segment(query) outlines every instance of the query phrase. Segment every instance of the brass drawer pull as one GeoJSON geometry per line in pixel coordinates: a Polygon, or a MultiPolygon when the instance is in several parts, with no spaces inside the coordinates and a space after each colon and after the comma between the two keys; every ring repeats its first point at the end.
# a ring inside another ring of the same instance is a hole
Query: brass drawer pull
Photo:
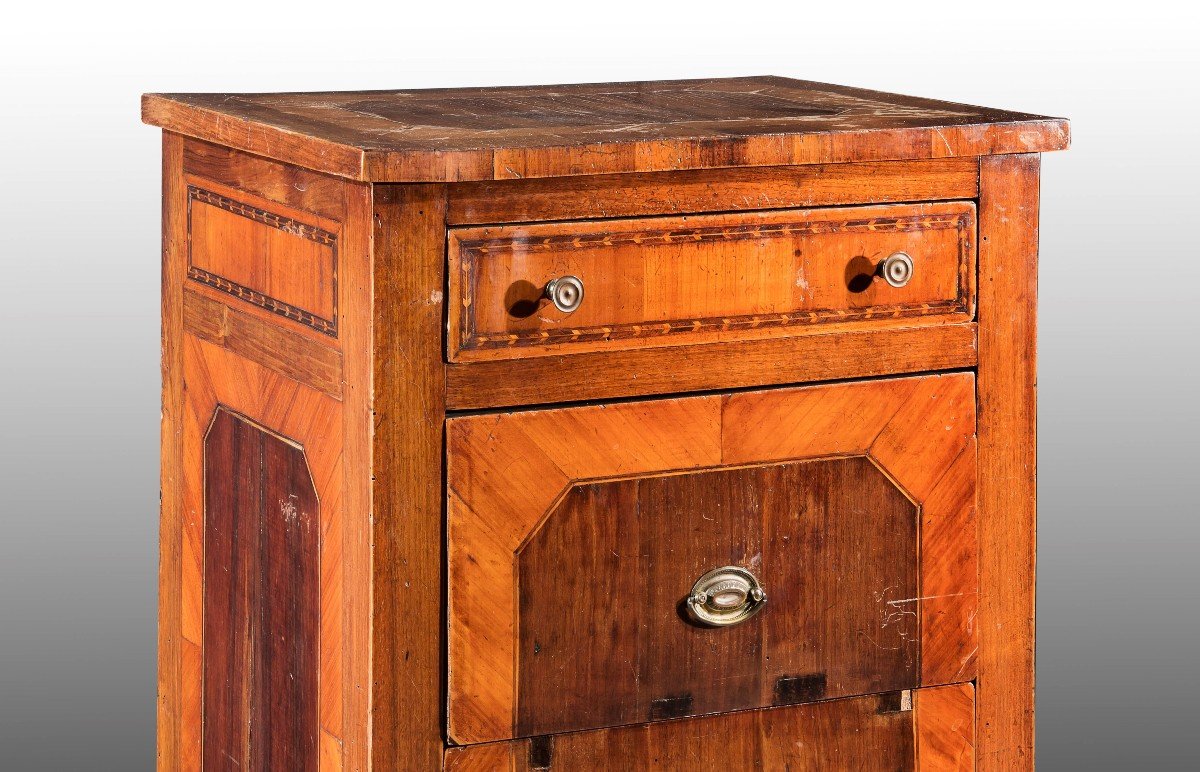
{"type": "Polygon", "coordinates": [[[584,286],[582,281],[574,276],[568,275],[556,278],[548,282],[544,290],[544,296],[549,299],[560,312],[567,314],[572,313],[580,307],[584,297],[584,286]]]}
{"type": "Polygon", "coordinates": [[[879,273],[890,286],[897,288],[903,288],[913,276],[914,266],[912,258],[904,252],[896,252],[882,261],[879,266],[879,273]]]}
{"type": "Polygon", "coordinates": [[[687,612],[694,621],[710,626],[719,627],[739,624],[760,611],[767,601],[765,591],[754,575],[745,569],[737,566],[727,566],[706,572],[695,583],[686,602],[687,612]]]}

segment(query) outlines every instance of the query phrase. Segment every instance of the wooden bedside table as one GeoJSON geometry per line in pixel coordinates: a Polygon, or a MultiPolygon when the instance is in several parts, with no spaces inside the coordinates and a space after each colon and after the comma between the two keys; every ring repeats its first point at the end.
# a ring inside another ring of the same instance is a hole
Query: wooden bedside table
{"type": "Polygon", "coordinates": [[[1067,121],[775,77],[433,91],[143,97],[143,120],[164,129],[163,412],[158,751],[160,769],[350,770],[437,769],[1031,769],[1033,762],[1036,279],[1039,153],[1067,147],[1067,121]]]}

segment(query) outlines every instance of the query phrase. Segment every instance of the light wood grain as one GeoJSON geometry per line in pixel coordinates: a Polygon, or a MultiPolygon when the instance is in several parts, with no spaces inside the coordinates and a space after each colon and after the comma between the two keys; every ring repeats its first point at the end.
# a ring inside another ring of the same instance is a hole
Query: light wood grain
{"type": "Polygon", "coordinates": [[[969,772],[976,769],[975,758],[975,689],[970,683],[952,686],[913,691],[913,707],[915,719],[917,769],[923,772],[969,772]]]}
{"type": "Polygon", "coordinates": [[[339,224],[241,192],[234,197],[226,186],[201,187],[203,180],[188,177],[188,283],[211,287],[241,301],[336,338],[339,224]]]}
{"type": "Polygon", "coordinates": [[[446,367],[447,409],[463,410],[582,401],[847,379],[973,367],[977,360],[975,323],[927,327],[844,332],[762,340],[658,347],[512,360],[451,364],[446,367]]]}
{"type": "Polygon", "coordinates": [[[162,381],[161,420],[159,563],[157,709],[157,767],[165,772],[181,769],[187,749],[195,746],[198,727],[184,723],[186,697],[184,691],[185,644],[182,633],[183,489],[180,478],[184,464],[180,439],[184,418],[182,380],[176,376],[182,369],[183,317],[182,281],[186,268],[186,199],[182,171],[183,137],[164,131],[162,153],[162,257],[161,280],[162,328],[161,377],[162,381]]]}
{"type": "Polygon", "coordinates": [[[342,397],[343,375],[342,353],[334,346],[326,344],[232,306],[209,290],[188,287],[183,293],[184,313],[184,326],[187,332],[231,351],[290,378],[303,382],[336,398],[342,397]]]}
{"type": "Polygon", "coordinates": [[[1038,218],[1040,157],[1013,156],[981,163],[980,235],[979,490],[981,605],[978,730],[978,768],[982,770],[1017,770],[1034,768],[1034,606],[1036,534],[1036,339],[1038,218]]]}
{"type": "Polygon", "coordinates": [[[455,229],[450,230],[450,361],[529,357],[562,352],[630,349],[655,344],[754,339],[801,334],[825,326],[881,327],[968,322],[974,314],[974,205],[968,201],[933,204],[800,210],[763,213],[455,229]],[[542,295],[548,281],[563,276],[576,276],[585,286],[582,302],[575,311],[561,312],[542,295]],[[878,275],[883,260],[902,251],[915,263],[911,280],[903,287],[892,287],[878,275]]]}

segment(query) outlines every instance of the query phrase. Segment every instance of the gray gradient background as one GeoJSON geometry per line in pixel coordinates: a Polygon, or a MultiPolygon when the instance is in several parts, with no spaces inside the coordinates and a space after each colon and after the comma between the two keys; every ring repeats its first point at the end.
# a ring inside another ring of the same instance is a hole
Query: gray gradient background
{"type": "Polygon", "coordinates": [[[1074,147],[1044,159],[1040,339],[1039,761],[1042,769],[1175,769],[1195,756],[1198,635],[1197,386],[1197,89],[1196,12],[1153,1],[1131,5],[1118,17],[1093,4],[1087,14],[1045,3],[740,4],[558,3],[479,7],[445,3],[400,12],[404,5],[293,2],[285,8],[220,2],[150,5],[40,3],[7,12],[0,33],[2,158],[0,280],[0,768],[145,770],[153,764],[158,396],[159,133],[138,123],[139,91],[310,90],[561,82],[775,73],[1073,118],[1074,147]]]}

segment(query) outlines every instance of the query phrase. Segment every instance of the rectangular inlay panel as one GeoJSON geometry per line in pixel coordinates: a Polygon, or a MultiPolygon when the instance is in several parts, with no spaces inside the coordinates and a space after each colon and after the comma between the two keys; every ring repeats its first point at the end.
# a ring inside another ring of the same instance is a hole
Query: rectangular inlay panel
{"type": "Polygon", "coordinates": [[[273,212],[194,186],[188,186],[188,278],[331,336],[336,336],[337,260],[337,235],[325,227],[273,212]]]}

